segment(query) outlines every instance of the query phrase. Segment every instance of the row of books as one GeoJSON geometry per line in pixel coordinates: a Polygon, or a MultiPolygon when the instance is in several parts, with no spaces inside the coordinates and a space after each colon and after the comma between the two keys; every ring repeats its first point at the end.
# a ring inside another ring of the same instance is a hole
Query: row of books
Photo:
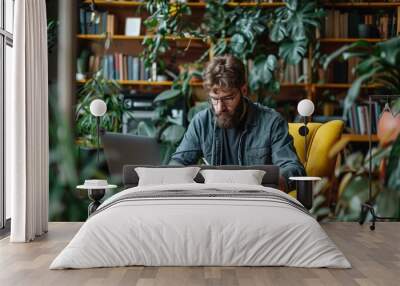
{"type": "Polygon", "coordinates": [[[343,62],[337,61],[333,62],[327,70],[320,68],[318,70],[318,81],[328,83],[349,83],[353,82],[356,78],[354,71],[355,67],[357,66],[361,59],[355,58],[350,58],[347,62],[343,62]]]}
{"type": "Polygon", "coordinates": [[[116,23],[115,19],[115,15],[111,14],[107,12],[97,12],[99,11],[93,12],[88,10],[84,8],[80,8],[79,24],[80,34],[101,34],[105,33],[114,34],[115,28],[116,30],[115,23],[116,23]]]}
{"type": "Polygon", "coordinates": [[[89,56],[88,68],[88,72],[91,74],[101,69],[102,69],[103,74],[106,79],[121,80],[147,80],[151,79],[151,72],[149,68],[145,68],[143,59],[137,57],[126,55],[119,53],[115,53],[113,54],[109,54],[102,57],[97,55],[93,55],[89,56]]]}
{"type": "Polygon", "coordinates": [[[400,34],[400,6],[395,10],[390,10],[384,14],[362,14],[357,11],[345,12],[338,10],[328,10],[325,18],[325,22],[323,23],[322,32],[323,37],[330,38],[386,38],[393,37],[400,34]]]}
{"type": "Polygon", "coordinates": [[[281,67],[278,72],[278,80],[282,83],[288,83],[292,84],[299,83],[305,83],[309,81],[309,64],[308,59],[304,58],[299,64],[295,65],[284,65],[283,60],[280,60],[279,65],[281,67]]]}
{"type": "Polygon", "coordinates": [[[369,128],[371,128],[372,135],[377,133],[377,125],[380,115],[382,111],[381,105],[377,102],[372,102],[371,107],[372,112],[371,113],[371,121],[370,123],[369,110],[369,105],[365,104],[353,105],[349,112],[348,119],[349,126],[353,133],[358,134],[369,134],[369,128]]]}

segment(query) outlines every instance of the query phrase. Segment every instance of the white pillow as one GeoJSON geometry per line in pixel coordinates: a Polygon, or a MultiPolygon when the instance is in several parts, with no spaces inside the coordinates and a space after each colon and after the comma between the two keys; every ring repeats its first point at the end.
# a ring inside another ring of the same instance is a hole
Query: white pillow
{"type": "Polygon", "coordinates": [[[262,170],[220,170],[208,169],[206,170],[201,170],[200,172],[204,178],[206,183],[230,183],[241,184],[260,185],[262,184],[262,180],[266,172],[262,170]]]}
{"type": "Polygon", "coordinates": [[[136,167],[135,170],[138,175],[139,179],[138,186],[159,185],[170,184],[174,184],[195,183],[194,179],[200,169],[199,167],[165,168],[156,168],[136,167]]]}

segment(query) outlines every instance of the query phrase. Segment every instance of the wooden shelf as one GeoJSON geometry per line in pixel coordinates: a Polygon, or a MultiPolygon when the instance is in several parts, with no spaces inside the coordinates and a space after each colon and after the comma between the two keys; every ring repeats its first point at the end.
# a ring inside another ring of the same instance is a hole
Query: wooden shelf
{"type": "Polygon", "coordinates": [[[375,38],[323,38],[319,39],[320,43],[353,43],[362,40],[367,42],[374,43],[385,41],[387,39],[375,38]]]}
{"type": "MultiPolygon", "coordinates": [[[[385,39],[348,38],[323,38],[319,40],[321,44],[346,44],[353,43],[357,41],[362,40],[371,43],[376,43],[384,41],[385,39]]],[[[187,42],[191,41],[197,44],[201,44],[206,47],[210,47],[210,43],[205,42],[202,38],[196,37],[188,37],[170,36],[166,36],[166,40],[171,41],[187,42]]],[[[128,36],[124,35],[112,35],[111,38],[114,41],[143,41],[147,37],[151,37],[151,35],[128,36]]],[[[91,40],[96,41],[105,40],[106,38],[105,34],[78,34],[77,38],[81,40],[91,40]]],[[[230,38],[225,39],[229,42],[230,38]]]]}
{"type": "MultiPolygon", "coordinates": [[[[111,39],[116,40],[132,40],[141,41],[145,39],[147,37],[151,37],[151,35],[128,36],[124,35],[113,35],[112,34],[111,39]]],[[[103,34],[78,34],[77,37],[78,39],[89,40],[103,40],[107,37],[103,34]]],[[[168,40],[175,41],[204,41],[200,38],[196,37],[186,37],[170,36],[166,36],[167,41],[168,40]]]]}
{"type": "MultiPolygon", "coordinates": [[[[156,82],[141,80],[117,80],[115,81],[121,85],[136,85],[157,86],[172,86],[173,82],[174,81],[160,81],[156,82]]],[[[307,84],[296,84],[284,83],[280,85],[282,86],[280,87],[287,88],[305,88],[307,84]]],[[[190,84],[193,86],[202,86],[203,82],[194,82],[190,84]]],[[[78,85],[79,84],[83,84],[87,82],[87,80],[77,80],[78,85]]]]}
{"type": "MultiPolygon", "coordinates": [[[[369,137],[368,135],[360,134],[343,134],[342,137],[342,139],[344,139],[349,142],[369,142],[369,137]]],[[[371,138],[372,140],[372,142],[376,142],[379,140],[376,134],[373,134],[371,138]]]]}
{"type": "MultiPolygon", "coordinates": [[[[296,84],[290,83],[281,83],[281,88],[296,89],[303,89],[310,88],[314,87],[318,89],[346,89],[350,88],[351,84],[341,84],[337,83],[321,84],[317,84],[295,83],[296,84]]],[[[133,80],[114,80],[121,85],[129,85],[162,86],[172,86],[173,81],[157,81],[133,80]]],[[[194,82],[190,84],[193,86],[202,86],[202,82],[194,82]]],[[[77,80],[76,82],[79,84],[83,84],[87,82],[87,80],[77,80]]],[[[377,88],[380,86],[374,85],[367,86],[362,87],[364,88],[377,88]]]]}
{"type": "Polygon", "coordinates": [[[323,5],[327,8],[395,8],[400,6],[400,2],[362,2],[360,3],[324,3],[323,5]]]}
{"type": "MultiPolygon", "coordinates": [[[[327,8],[390,8],[395,8],[400,6],[400,2],[374,2],[352,3],[330,3],[327,2],[322,4],[327,8]]],[[[144,2],[132,1],[115,1],[99,0],[95,0],[95,4],[99,6],[118,7],[136,7],[143,6],[146,4],[144,2]]],[[[225,5],[232,7],[238,7],[236,6],[246,7],[253,7],[272,8],[285,6],[285,3],[281,2],[269,3],[265,3],[243,2],[229,2],[225,5]]],[[[190,7],[195,8],[206,8],[206,3],[202,2],[189,2],[185,3],[190,7]]],[[[85,3],[90,4],[92,2],[87,0],[83,2],[85,3]]]]}
{"type": "Polygon", "coordinates": [[[305,83],[281,83],[281,85],[280,86],[284,88],[306,88],[307,86],[307,84],[305,83]]]}
{"type": "MultiPolygon", "coordinates": [[[[133,7],[144,6],[145,4],[144,2],[128,1],[113,1],[99,0],[95,0],[95,4],[99,6],[124,7],[133,7]]],[[[225,5],[232,7],[238,7],[236,6],[246,7],[255,7],[270,8],[281,7],[285,5],[283,2],[271,3],[258,3],[248,2],[249,3],[244,2],[238,3],[240,2],[229,2],[225,5]]],[[[188,2],[186,3],[189,7],[194,8],[205,8],[207,3],[203,2],[188,2]]],[[[87,3],[88,4],[92,2],[90,1],[86,1],[83,3],[87,3]]]]}
{"type": "MultiPolygon", "coordinates": [[[[121,85],[132,85],[153,86],[172,86],[173,82],[174,81],[159,81],[155,82],[142,80],[114,80],[121,85]]],[[[283,88],[304,88],[308,85],[306,84],[298,84],[282,83],[281,86],[283,88]]],[[[194,82],[189,84],[192,86],[201,86],[204,84],[201,82],[194,82]]],[[[76,82],[79,84],[84,84],[88,81],[86,80],[77,80],[76,82]]]]}
{"type": "MultiPolygon", "coordinates": [[[[348,89],[352,86],[351,85],[350,83],[326,83],[324,84],[310,84],[313,85],[315,88],[320,89],[348,89]]],[[[362,86],[362,88],[368,88],[375,89],[373,88],[378,88],[381,86],[375,85],[369,85],[367,86],[362,86]]]]}
{"type": "MultiPolygon", "coordinates": [[[[155,81],[135,80],[115,80],[118,84],[123,85],[128,85],[147,86],[172,86],[173,82],[171,81],[155,81]]],[[[192,86],[202,86],[202,82],[194,82],[189,84],[192,86]]],[[[86,80],[77,80],[76,82],[79,84],[84,84],[88,81],[86,80]]]]}

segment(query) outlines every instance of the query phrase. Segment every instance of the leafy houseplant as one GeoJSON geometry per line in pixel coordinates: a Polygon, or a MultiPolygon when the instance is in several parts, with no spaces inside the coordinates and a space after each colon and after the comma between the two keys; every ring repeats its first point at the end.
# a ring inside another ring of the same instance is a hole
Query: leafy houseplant
{"type": "Polygon", "coordinates": [[[258,101],[264,102],[265,90],[276,94],[280,91],[279,82],[275,79],[274,72],[278,66],[275,54],[266,54],[269,48],[278,44],[279,56],[290,64],[297,64],[306,54],[308,45],[313,39],[314,29],[319,27],[323,11],[316,6],[317,1],[307,1],[287,0],[284,7],[275,10],[259,9],[259,7],[243,7],[239,6],[233,7],[227,5],[228,0],[217,1],[213,0],[207,0],[203,22],[200,28],[190,29],[182,29],[185,24],[183,15],[191,15],[190,9],[184,3],[177,6],[167,4],[162,1],[149,1],[147,7],[151,15],[146,21],[149,27],[155,32],[153,40],[144,40],[145,50],[144,57],[148,59],[150,64],[158,59],[159,55],[168,49],[168,44],[165,40],[166,34],[199,36],[206,42],[211,43],[211,47],[196,62],[202,62],[208,54],[219,55],[226,53],[231,53],[243,60],[246,64],[250,62],[252,66],[249,72],[249,87],[252,92],[258,94],[258,101]],[[274,44],[267,44],[269,37],[274,44]]]}
{"type": "Polygon", "coordinates": [[[161,71],[165,69],[165,64],[161,57],[163,55],[169,50],[169,44],[166,36],[172,35],[180,37],[185,35],[186,30],[190,29],[192,25],[185,20],[184,17],[192,14],[190,8],[186,3],[179,2],[170,4],[168,0],[150,0],[146,2],[146,8],[150,15],[144,22],[148,35],[143,41],[145,48],[142,54],[146,68],[150,68],[153,63],[157,63],[161,71]]]}
{"type": "MultiPolygon", "coordinates": [[[[400,37],[396,37],[383,42],[374,44],[361,40],[349,45],[344,46],[327,57],[324,66],[325,70],[331,62],[338,58],[345,61],[357,57],[360,61],[353,71],[357,77],[348,91],[344,104],[343,114],[346,116],[350,108],[358,97],[360,93],[362,85],[369,84],[378,85],[382,93],[389,94],[400,94],[400,37]]],[[[395,112],[400,112],[400,104],[398,100],[394,105],[395,112]]]]}
{"type": "Polygon", "coordinates": [[[101,127],[107,131],[116,132],[121,132],[122,126],[122,114],[125,112],[130,113],[124,110],[122,96],[120,93],[121,88],[117,82],[113,80],[108,80],[103,77],[101,70],[100,70],[90,79],[83,85],[78,94],[78,103],[76,109],[77,131],[80,139],[80,143],[85,146],[92,147],[96,145],[96,119],[91,113],[89,107],[92,101],[97,98],[104,100],[107,106],[107,111],[101,120],[101,127]]]}
{"type": "MultiPolygon", "coordinates": [[[[341,196],[338,205],[337,212],[340,218],[345,218],[354,219],[354,208],[359,212],[360,208],[360,203],[365,202],[368,198],[368,164],[371,159],[374,167],[372,182],[374,189],[373,198],[377,203],[377,210],[379,214],[386,210],[385,216],[399,216],[400,202],[400,136],[388,145],[382,145],[375,151],[375,155],[370,158],[357,153],[350,155],[345,165],[338,170],[338,175],[342,176],[340,191],[341,196]],[[378,171],[380,167],[381,173],[380,178],[375,175],[378,171]]],[[[360,60],[354,71],[356,78],[348,91],[345,99],[343,115],[347,116],[349,110],[359,96],[362,85],[367,84],[375,85],[385,94],[400,94],[400,38],[396,37],[380,43],[373,44],[363,41],[358,41],[352,44],[345,46],[328,56],[324,65],[325,69],[334,59],[348,60],[355,57],[360,60]]],[[[396,99],[391,111],[398,114],[400,110],[400,99],[396,99]]]]}
{"type": "MultiPolygon", "coordinates": [[[[363,155],[360,151],[349,155],[346,159],[345,163],[336,170],[336,175],[342,178],[339,187],[339,199],[335,211],[336,218],[341,221],[351,221],[358,220],[360,213],[360,207],[361,203],[367,202],[369,198],[369,164],[370,158],[363,155]]],[[[389,217],[400,217],[400,192],[391,185],[386,183],[385,174],[381,172],[382,164],[386,159],[393,160],[393,158],[399,158],[400,152],[392,148],[384,148],[380,147],[373,150],[372,161],[372,177],[371,181],[372,191],[372,201],[376,202],[375,209],[378,216],[389,217]]],[[[398,141],[395,145],[399,144],[398,141]]]]}
{"type": "MultiPolygon", "coordinates": [[[[204,42],[211,43],[210,48],[193,64],[196,66],[203,62],[210,53],[215,56],[230,52],[247,63],[251,62],[252,67],[249,73],[249,87],[252,92],[258,94],[258,101],[272,105],[270,98],[264,98],[265,90],[275,93],[279,92],[279,83],[275,78],[274,72],[278,66],[277,57],[273,54],[266,54],[270,45],[266,44],[269,38],[277,45],[282,45],[279,49],[279,55],[291,64],[297,64],[306,54],[308,44],[315,28],[319,27],[319,21],[323,14],[316,6],[316,1],[298,1],[288,0],[285,7],[279,9],[275,12],[257,7],[230,7],[226,5],[229,1],[206,0],[206,5],[203,21],[200,27],[193,27],[185,20],[185,16],[191,15],[191,9],[184,3],[170,3],[164,0],[160,1],[153,0],[146,2],[146,7],[150,15],[145,22],[146,27],[150,33],[151,37],[147,37],[143,42],[145,49],[142,55],[148,67],[157,62],[163,70],[164,66],[161,56],[169,50],[167,36],[171,35],[180,37],[193,36],[202,38],[204,42]],[[285,15],[285,19],[280,18],[285,15]]],[[[192,119],[195,113],[207,107],[207,103],[201,103],[189,109],[192,101],[192,89],[190,82],[195,78],[202,78],[201,69],[192,72],[184,67],[170,89],[163,92],[154,100],[158,116],[154,119],[152,124],[141,122],[138,126],[138,134],[158,137],[165,147],[163,154],[163,163],[167,162],[168,158],[182,138],[188,121],[192,119]],[[184,113],[182,123],[171,117],[171,110],[179,101],[183,103],[184,113]]]]}

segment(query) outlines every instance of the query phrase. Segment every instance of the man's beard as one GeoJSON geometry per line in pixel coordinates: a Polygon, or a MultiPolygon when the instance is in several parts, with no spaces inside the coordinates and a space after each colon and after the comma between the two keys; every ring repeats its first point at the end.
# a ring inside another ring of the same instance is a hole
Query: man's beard
{"type": "Polygon", "coordinates": [[[245,104],[243,99],[241,99],[241,101],[233,112],[225,111],[227,112],[222,112],[218,115],[216,114],[213,106],[212,105],[212,110],[217,123],[218,127],[223,128],[231,128],[238,127],[241,122],[243,117],[244,105],[245,104]]]}

